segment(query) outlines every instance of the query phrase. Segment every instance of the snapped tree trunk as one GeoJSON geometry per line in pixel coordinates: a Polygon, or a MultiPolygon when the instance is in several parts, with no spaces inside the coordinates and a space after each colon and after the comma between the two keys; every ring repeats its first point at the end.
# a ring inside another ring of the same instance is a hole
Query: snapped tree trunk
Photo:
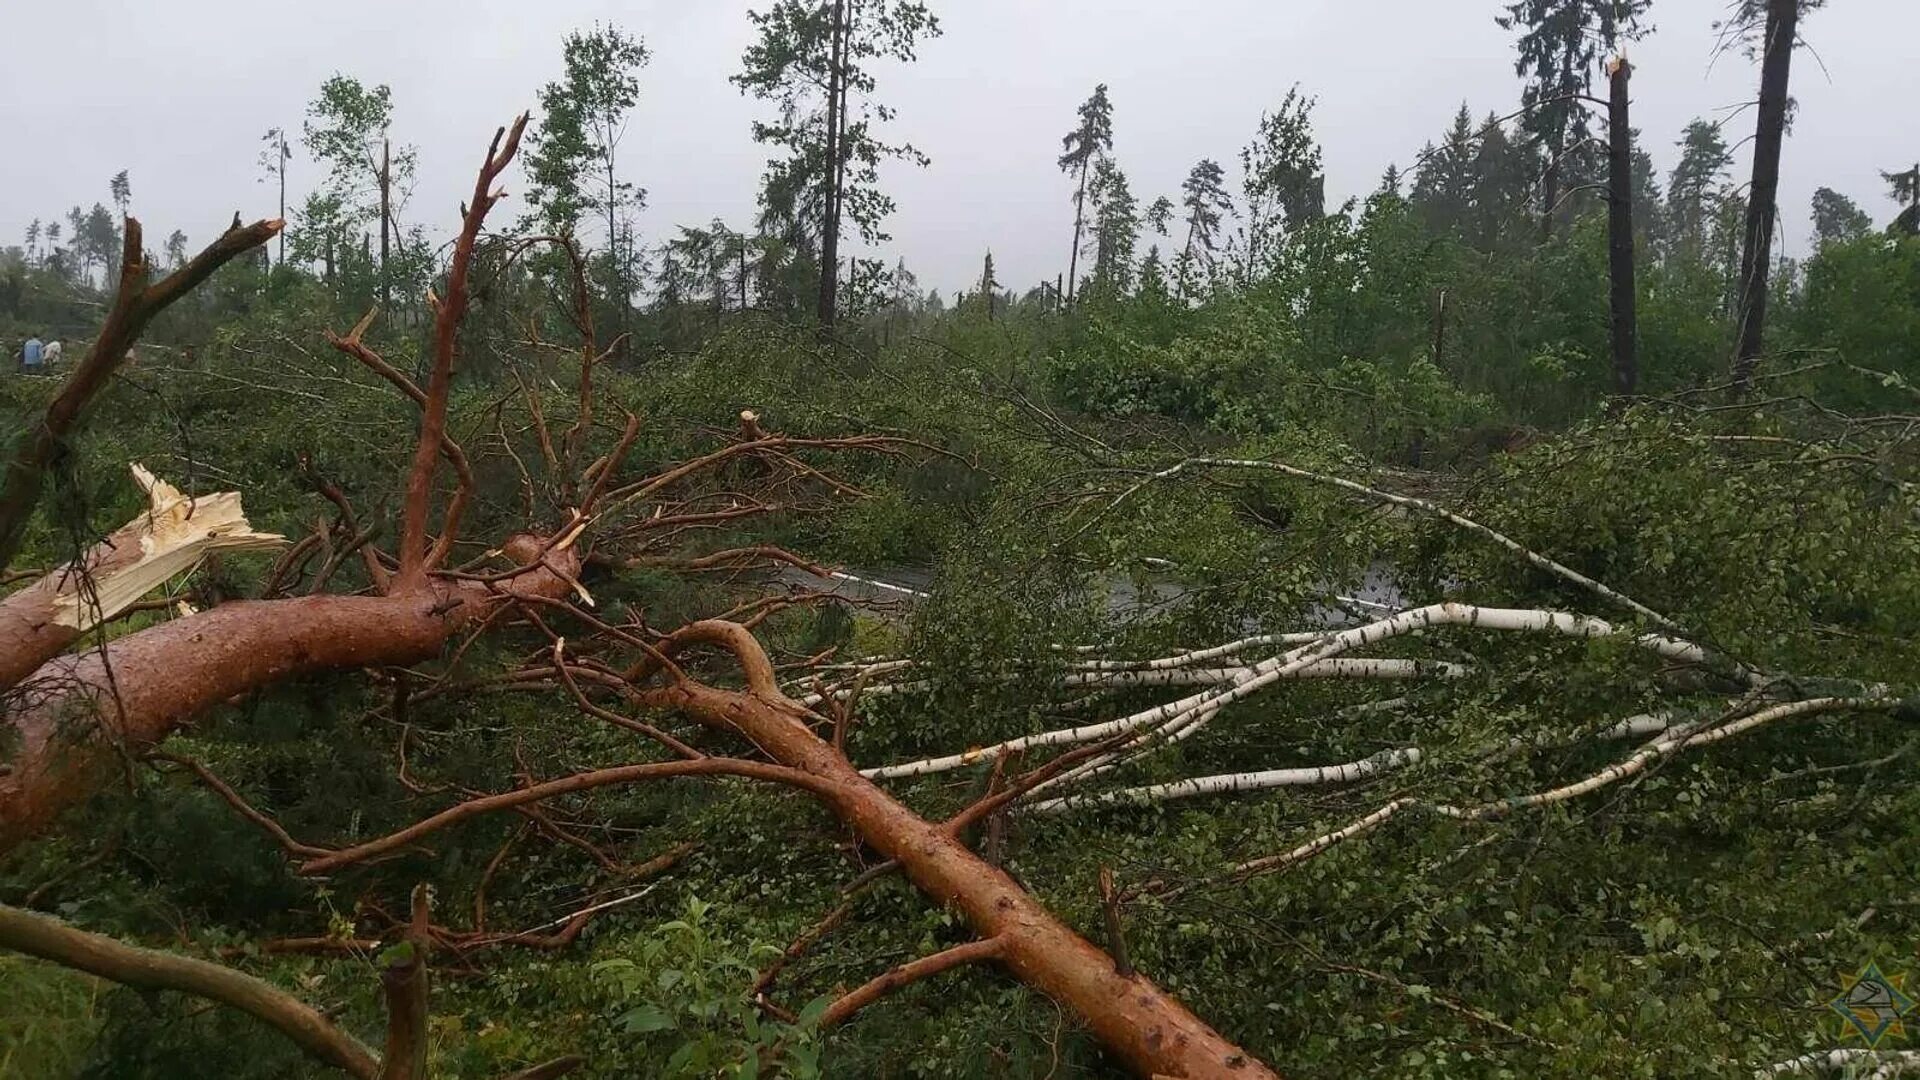
{"type": "MultiPolygon", "coordinates": [[[[285,220],[286,202],[286,176],[285,169],[289,154],[286,144],[284,130],[282,130],[277,150],[279,193],[278,205],[279,209],[278,216],[280,220],[285,220]]],[[[278,237],[278,263],[282,268],[285,264],[285,238],[284,229],[278,237]]]]}
{"type": "Polygon", "coordinates": [[[7,567],[18,550],[28,522],[40,498],[46,473],[55,457],[82,426],[93,398],[108,384],[151,319],[207,279],[222,265],[262,244],[281,230],[283,222],[276,219],[242,227],[237,214],[230,228],[186,265],[151,285],[139,221],[126,218],[119,281],[113,302],[96,340],[37,421],[24,427],[0,478],[0,570],[7,567]]]}
{"type": "Polygon", "coordinates": [[[89,630],[121,614],[142,597],[170,579],[192,570],[208,555],[218,551],[267,549],[282,546],[285,538],[252,530],[245,518],[237,491],[190,499],[136,464],[132,471],[150,500],[147,509],[73,563],[58,568],[0,600],[0,688],[10,687],[82,638],[89,630]]]}
{"type": "Polygon", "coordinates": [[[1623,397],[1634,394],[1637,382],[1636,294],[1632,194],[1632,166],[1628,87],[1632,67],[1623,55],[1610,61],[1609,126],[1609,201],[1608,234],[1610,288],[1610,308],[1614,393],[1623,397]]]}
{"type": "Polygon", "coordinates": [[[1748,388],[1761,358],[1768,299],[1772,238],[1776,221],[1779,166],[1786,123],[1791,56],[1796,39],[1800,0],[1768,0],[1759,104],[1750,189],[1743,233],[1744,237],[1737,302],[1738,332],[1733,377],[1737,393],[1748,388]]]}
{"type": "MultiPolygon", "coordinates": [[[[0,742],[10,747],[9,769],[0,773],[0,855],[39,832],[63,809],[91,794],[125,754],[138,755],[211,706],[298,676],[325,671],[408,665],[432,659],[455,633],[479,624],[516,596],[564,596],[579,570],[573,554],[548,552],[540,568],[499,583],[423,580],[382,596],[320,595],[287,599],[234,602],[117,639],[102,649],[52,659],[21,683],[0,742]]],[[[510,542],[506,553],[530,562],[539,557],[540,540],[521,536],[510,542]]]]}

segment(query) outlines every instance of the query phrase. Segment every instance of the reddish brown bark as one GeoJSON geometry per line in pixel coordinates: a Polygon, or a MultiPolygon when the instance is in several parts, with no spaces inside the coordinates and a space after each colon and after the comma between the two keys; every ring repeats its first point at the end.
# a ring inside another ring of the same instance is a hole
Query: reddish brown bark
{"type": "Polygon", "coordinates": [[[455,536],[467,488],[464,484],[447,507],[442,535],[430,553],[426,546],[426,526],[435,468],[445,434],[446,413],[459,329],[468,304],[467,278],[473,252],[486,215],[503,193],[494,189],[494,183],[514,156],[528,119],[523,113],[509,129],[497,130],[479,173],[450,262],[446,296],[439,301],[436,312],[433,364],[427,387],[420,435],[408,481],[399,553],[400,565],[398,580],[402,588],[417,587],[426,573],[445,557],[455,536]]]}
{"type": "MultiPolygon", "coordinates": [[[[319,671],[413,664],[433,658],[454,634],[476,625],[517,595],[564,595],[578,571],[578,558],[570,551],[547,552],[540,567],[496,583],[429,581],[415,589],[382,597],[326,596],[236,602],[118,639],[105,650],[50,660],[17,689],[21,703],[9,720],[14,753],[0,777],[0,854],[45,828],[62,809],[88,795],[112,768],[118,752],[143,752],[212,705],[293,677],[319,671]]],[[[509,555],[532,559],[544,544],[533,537],[518,537],[507,546],[509,555]]]]}
{"type": "Polygon", "coordinates": [[[722,690],[687,680],[645,694],[651,703],[676,709],[704,724],[743,735],[777,761],[826,783],[819,797],[871,847],[900,863],[904,873],[927,897],[961,911],[980,938],[999,942],[993,956],[1016,978],[1075,1011],[1106,1047],[1139,1073],[1199,1080],[1271,1080],[1276,1074],[1214,1030],[1143,975],[1121,976],[1112,958],[1062,922],[1005,873],[966,847],[951,826],[928,822],[864,776],[808,726],[809,712],[780,693],[771,663],[749,633],[737,624],[702,622],[683,629],[670,644],[682,647],[696,642],[719,645],[733,653],[746,675],[747,691],[722,690]]]}
{"type": "MultiPolygon", "coordinates": [[[[69,568],[59,568],[0,600],[0,688],[11,686],[78,640],[83,632],[77,627],[56,621],[62,596],[72,596],[82,586],[82,575],[69,568]]],[[[140,560],[142,523],[137,521],[121,529],[91,549],[82,561],[88,575],[104,575],[140,560]]]]}
{"type": "Polygon", "coordinates": [[[821,1027],[833,1027],[845,1022],[862,1009],[901,988],[957,967],[993,959],[999,955],[1001,947],[999,939],[989,938],[954,947],[898,966],[843,995],[832,1003],[820,1017],[821,1027]]]}

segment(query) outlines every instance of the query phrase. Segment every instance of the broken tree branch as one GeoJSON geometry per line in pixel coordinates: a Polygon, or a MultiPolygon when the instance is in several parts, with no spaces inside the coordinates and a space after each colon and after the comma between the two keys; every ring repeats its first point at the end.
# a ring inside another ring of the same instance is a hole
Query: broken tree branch
{"type": "Polygon", "coordinates": [[[190,498],[134,463],[132,475],[148,496],[148,509],[87,552],[79,561],[51,570],[37,582],[0,600],[0,688],[11,686],[103,622],[113,618],[171,578],[190,571],[215,552],[271,549],[285,544],[285,537],[254,531],[246,520],[237,491],[190,498]]]}
{"type": "Polygon", "coordinates": [[[820,1027],[829,1028],[845,1022],[859,1011],[891,993],[914,983],[958,967],[997,958],[1002,951],[1002,942],[997,938],[990,938],[953,947],[896,967],[836,999],[821,1016],[820,1027]]]}
{"type": "Polygon", "coordinates": [[[72,928],[52,918],[0,905],[0,946],[139,989],[179,991],[240,1009],[279,1031],[315,1059],[365,1080],[381,1076],[381,1064],[370,1049],[329,1021],[319,1011],[266,981],[202,960],[128,945],[104,936],[72,928]]]}
{"type": "Polygon", "coordinates": [[[468,304],[468,277],[474,249],[486,215],[504,193],[494,189],[494,182],[514,157],[528,118],[524,113],[510,127],[497,130],[478,175],[450,261],[446,292],[437,306],[431,372],[429,377],[419,439],[407,480],[399,554],[401,566],[395,586],[403,590],[420,587],[427,573],[444,559],[454,539],[466,487],[456,494],[449,506],[442,533],[432,553],[427,551],[426,532],[435,469],[443,442],[458,333],[468,304]]]}
{"type": "Polygon", "coordinates": [[[281,230],[283,222],[276,219],[242,226],[237,214],[231,227],[184,266],[151,286],[140,226],[136,218],[125,218],[121,271],[115,298],[94,344],[39,419],[22,433],[0,481],[0,571],[7,567],[18,550],[27,523],[39,499],[47,470],[60,450],[84,420],[87,407],[120,367],[128,351],[156,315],[206,280],[222,265],[262,244],[281,230]]]}

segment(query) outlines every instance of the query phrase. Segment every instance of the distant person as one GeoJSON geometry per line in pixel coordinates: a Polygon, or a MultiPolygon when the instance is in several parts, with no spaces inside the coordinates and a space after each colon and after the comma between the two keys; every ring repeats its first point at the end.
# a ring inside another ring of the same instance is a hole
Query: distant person
{"type": "Polygon", "coordinates": [[[21,355],[21,362],[22,370],[28,374],[39,374],[42,370],[44,363],[44,345],[37,336],[31,336],[24,344],[21,355]]]}
{"type": "Polygon", "coordinates": [[[50,369],[61,361],[63,353],[63,344],[57,340],[46,344],[43,351],[43,361],[46,367],[50,369]]]}

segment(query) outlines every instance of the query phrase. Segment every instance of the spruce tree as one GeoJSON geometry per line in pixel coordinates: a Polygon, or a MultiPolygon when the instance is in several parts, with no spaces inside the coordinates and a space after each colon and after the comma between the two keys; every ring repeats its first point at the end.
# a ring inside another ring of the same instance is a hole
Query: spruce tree
{"type": "Polygon", "coordinates": [[[1653,0],[1514,0],[1495,21],[1504,29],[1517,30],[1515,73],[1525,78],[1523,128],[1532,135],[1545,159],[1541,186],[1542,236],[1552,236],[1567,174],[1592,175],[1599,171],[1593,167],[1591,119],[1584,99],[1591,96],[1594,77],[1603,58],[1623,43],[1641,36],[1640,21],[1653,0]]]}

